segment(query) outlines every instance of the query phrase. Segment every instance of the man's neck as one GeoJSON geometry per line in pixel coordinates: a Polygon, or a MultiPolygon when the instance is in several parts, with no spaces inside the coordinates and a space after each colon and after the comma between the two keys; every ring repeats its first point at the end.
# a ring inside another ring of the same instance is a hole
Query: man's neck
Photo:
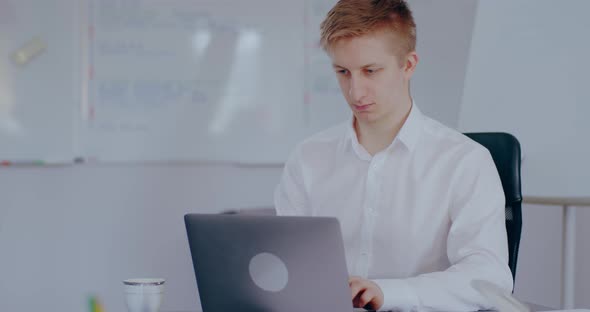
{"type": "Polygon", "coordinates": [[[374,155],[387,148],[392,142],[399,132],[409,115],[412,105],[411,98],[407,97],[407,102],[403,103],[396,112],[380,120],[369,123],[360,122],[355,118],[354,126],[359,142],[367,151],[370,155],[374,155]]]}

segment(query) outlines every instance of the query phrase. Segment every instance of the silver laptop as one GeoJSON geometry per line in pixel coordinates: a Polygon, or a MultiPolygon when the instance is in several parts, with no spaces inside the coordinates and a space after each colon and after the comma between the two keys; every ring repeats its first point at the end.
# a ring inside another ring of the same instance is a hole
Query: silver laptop
{"type": "Polygon", "coordinates": [[[329,311],[333,312],[353,311],[344,251],[339,222],[336,218],[224,215],[187,214],[184,218],[203,312],[224,311],[259,312],[274,312],[329,311]]]}

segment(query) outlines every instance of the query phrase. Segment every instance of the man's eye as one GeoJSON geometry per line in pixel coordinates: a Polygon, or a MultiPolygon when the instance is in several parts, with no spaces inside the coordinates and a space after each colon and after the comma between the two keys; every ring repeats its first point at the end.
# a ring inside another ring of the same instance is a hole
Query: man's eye
{"type": "Polygon", "coordinates": [[[345,69],[340,69],[342,70],[338,70],[337,73],[343,75],[345,75],[349,72],[345,69]]]}
{"type": "Polygon", "coordinates": [[[378,71],[377,70],[377,69],[366,69],[366,73],[369,74],[373,74],[378,71]]]}

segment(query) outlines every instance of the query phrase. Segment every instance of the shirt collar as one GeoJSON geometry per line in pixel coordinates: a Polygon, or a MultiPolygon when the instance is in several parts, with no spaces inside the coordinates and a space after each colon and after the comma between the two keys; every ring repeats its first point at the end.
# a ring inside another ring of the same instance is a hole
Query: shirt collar
{"type": "Polygon", "coordinates": [[[418,142],[423,123],[423,114],[416,105],[414,101],[412,101],[412,106],[409,114],[398,134],[397,137],[408,149],[411,153],[414,150],[418,142]]]}
{"type": "MultiPolygon", "coordinates": [[[[398,133],[387,150],[391,149],[395,142],[398,140],[411,152],[415,149],[422,127],[423,119],[423,115],[413,100],[410,112],[406,120],[398,133]]],[[[363,159],[369,160],[373,157],[360,145],[354,126],[354,115],[352,115],[348,123],[347,138],[351,143],[354,150],[359,157],[363,159]]]]}

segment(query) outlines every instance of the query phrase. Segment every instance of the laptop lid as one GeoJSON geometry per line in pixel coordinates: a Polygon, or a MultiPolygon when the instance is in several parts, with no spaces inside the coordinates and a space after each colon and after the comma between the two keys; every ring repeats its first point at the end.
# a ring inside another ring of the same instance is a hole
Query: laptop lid
{"type": "Polygon", "coordinates": [[[203,312],[222,311],[262,312],[267,311],[298,312],[312,309],[316,311],[353,311],[340,226],[337,218],[225,215],[186,214],[185,223],[203,312]]]}

